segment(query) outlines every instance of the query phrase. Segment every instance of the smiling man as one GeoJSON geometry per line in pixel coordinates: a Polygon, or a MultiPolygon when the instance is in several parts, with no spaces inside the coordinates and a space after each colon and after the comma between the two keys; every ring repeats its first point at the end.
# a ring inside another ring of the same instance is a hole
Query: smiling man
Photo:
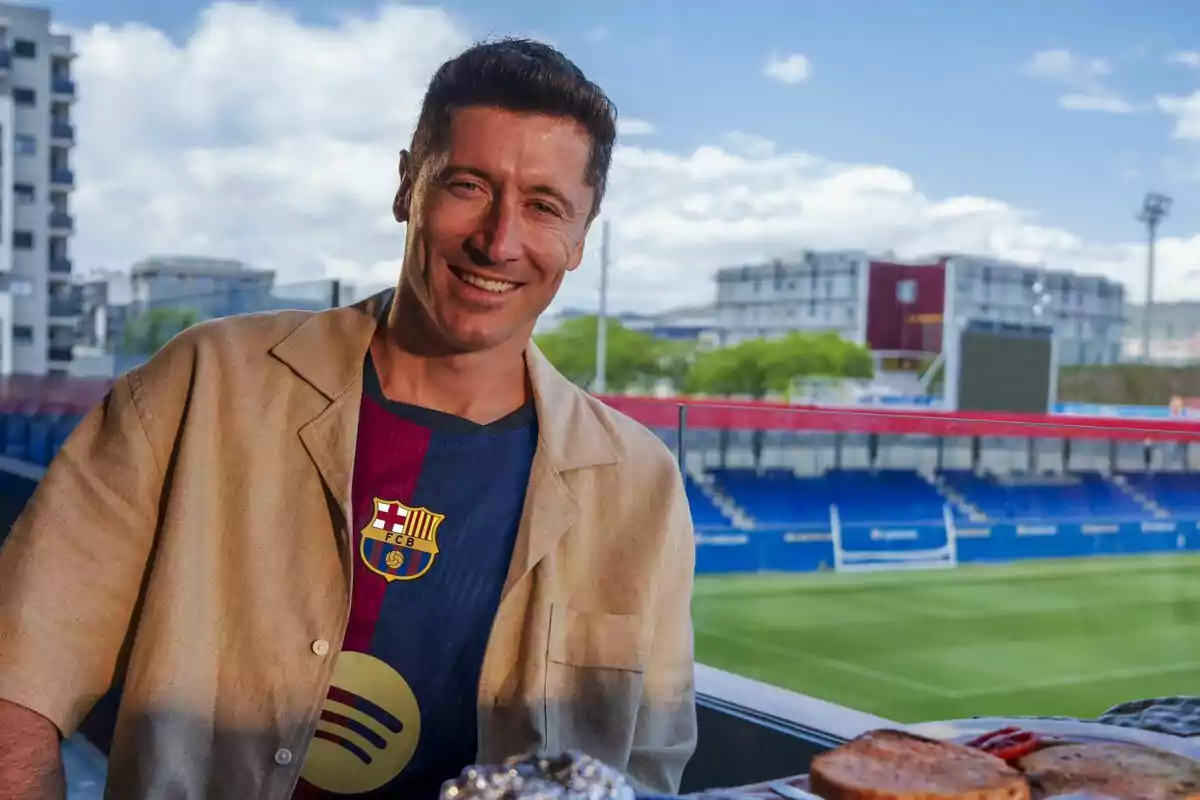
{"type": "Polygon", "coordinates": [[[507,40],[473,47],[437,71],[425,99],[410,152],[402,153],[394,214],[407,227],[404,266],[396,289],[355,306],[326,312],[250,315],[202,324],[180,335],[144,366],[124,376],[65,444],[0,556],[0,797],[62,797],[58,743],[115,681],[124,690],[109,768],[110,796],[125,798],[431,797],[465,766],[535,749],[580,749],[624,770],[642,788],[673,792],[696,741],[690,603],[695,546],[681,477],[669,451],[652,434],[565,381],[530,342],[534,324],[580,259],[603,196],[615,135],[615,111],[603,92],[556,50],[531,41],[507,40]]]}

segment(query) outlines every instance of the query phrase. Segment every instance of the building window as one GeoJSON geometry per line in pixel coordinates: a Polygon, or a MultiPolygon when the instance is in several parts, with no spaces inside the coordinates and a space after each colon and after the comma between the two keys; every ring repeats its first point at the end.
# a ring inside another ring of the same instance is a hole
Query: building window
{"type": "Polygon", "coordinates": [[[36,105],[36,90],[25,88],[14,88],[12,91],[13,100],[15,105],[20,106],[31,107],[36,105]]]}
{"type": "Polygon", "coordinates": [[[37,57],[37,48],[36,43],[28,40],[19,39],[15,39],[13,45],[12,52],[15,57],[32,59],[37,57]]]}
{"type": "Polygon", "coordinates": [[[14,137],[14,149],[17,155],[22,156],[32,156],[37,154],[37,141],[34,136],[26,134],[16,134],[14,137]]]}
{"type": "Polygon", "coordinates": [[[16,183],[13,188],[15,200],[18,205],[28,205],[33,204],[36,200],[36,188],[32,185],[28,184],[16,183]]]}
{"type": "Polygon", "coordinates": [[[32,326],[23,325],[13,326],[13,339],[14,343],[27,345],[33,343],[34,339],[34,330],[32,326]]]}
{"type": "Polygon", "coordinates": [[[15,249],[19,249],[28,250],[33,248],[34,244],[34,238],[32,233],[28,231],[14,231],[13,236],[13,245],[15,249]]]}

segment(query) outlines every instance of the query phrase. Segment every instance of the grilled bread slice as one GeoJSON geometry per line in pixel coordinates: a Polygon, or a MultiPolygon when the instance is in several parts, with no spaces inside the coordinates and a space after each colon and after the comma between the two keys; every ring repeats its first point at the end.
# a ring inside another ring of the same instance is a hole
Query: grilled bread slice
{"type": "Polygon", "coordinates": [[[1045,797],[1073,793],[1103,795],[1121,800],[1200,800],[1200,763],[1186,757],[1133,744],[1098,742],[1054,745],[1035,752],[1019,760],[1016,764],[1027,776],[1039,796],[1045,797]]]}
{"type": "Polygon", "coordinates": [[[1030,800],[1030,787],[1022,773],[997,758],[979,750],[952,743],[936,741],[898,731],[880,730],[867,733],[834,750],[816,756],[812,763],[810,777],[812,791],[826,800],[1030,800]]]}

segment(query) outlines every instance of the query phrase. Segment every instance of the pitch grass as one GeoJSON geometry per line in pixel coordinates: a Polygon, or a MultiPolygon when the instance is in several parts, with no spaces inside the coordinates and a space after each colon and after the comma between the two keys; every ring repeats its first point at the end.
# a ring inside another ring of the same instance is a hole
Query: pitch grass
{"type": "Polygon", "coordinates": [[[1200,695],[1200,554],[1029,562],[998,566],[963,566],[953,570],[859,574],[701,576],[697,581],[694,606],[697,659],[703,663],[904,723],[985,716],[1064,715],[1092,718],[1121,701],[1174,694],[1200,695]]]}

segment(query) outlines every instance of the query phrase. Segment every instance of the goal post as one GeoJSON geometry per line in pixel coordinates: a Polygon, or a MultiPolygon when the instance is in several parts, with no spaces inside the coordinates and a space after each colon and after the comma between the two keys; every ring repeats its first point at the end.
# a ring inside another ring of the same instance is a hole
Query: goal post
{"type": "Polygon", "coordinates": [[[829,511],[834,570],[840,572],[868,572],[877,571],[954,568],[958,564],[956,520],[949,504],[942,505],[942,525],[864,525],[846,526],[837,504],[830,504],[829,511]],[[847,545],[847,528],[858,534],[868,531],[867,537],[857,536],[847,545]],[[883,546],[870,546],[877,541],[883,546]]]}

